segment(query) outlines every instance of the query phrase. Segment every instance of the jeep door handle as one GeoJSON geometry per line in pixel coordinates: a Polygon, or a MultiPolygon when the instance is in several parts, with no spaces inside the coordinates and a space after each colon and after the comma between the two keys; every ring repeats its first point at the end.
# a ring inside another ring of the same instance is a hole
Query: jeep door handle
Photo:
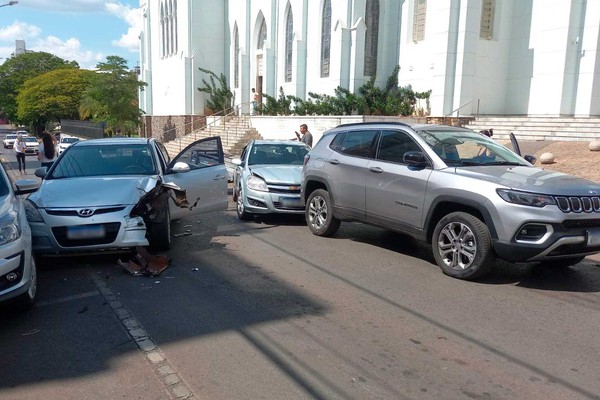
{"type": "Polygon", "coordinates": [[[331,159],[333,160],[329,160],[329,163],[334,165],[338,165],[340,163],[339,160],[335,159],[331,159]]]}
{"type": "Polygon", "coordinates": [[[377,173],[382,173],[383,171],[383,169],[379,167],[371,167],[368,169],[372,172],[377,173]]]}

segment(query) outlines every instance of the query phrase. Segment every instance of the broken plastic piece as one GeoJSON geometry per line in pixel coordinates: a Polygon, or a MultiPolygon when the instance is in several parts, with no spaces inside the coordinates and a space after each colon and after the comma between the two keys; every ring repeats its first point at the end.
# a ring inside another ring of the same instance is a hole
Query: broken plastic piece
{"type": "Polygon", "coordinates": [[[127,262],[124,262],[119,259],[118,264],[134,276],[157,276],[169,267],[171,261],[168,257],[161,255],[154,255],[148,252],[148,250],[144,247],[136,247],[137,253],[132,259],[127,262]]]}

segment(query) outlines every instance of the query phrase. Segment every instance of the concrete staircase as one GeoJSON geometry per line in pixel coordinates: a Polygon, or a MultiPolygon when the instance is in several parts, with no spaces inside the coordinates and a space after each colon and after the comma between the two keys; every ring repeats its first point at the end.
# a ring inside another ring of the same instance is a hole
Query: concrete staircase
{"type": "Polygon", "coordinates": [[[169,154],[173,157],[190,144],[199,139],[215,136],[220,136],[226,157],[236,156],[240,154],[243,147],[247,142],[253,138],[262,138],[257,130],[250,126],[250,122],[248,116],[225,116],[199,130],[197,130],[181,137],[165,143],[164,144],[169,154]]]}
{"type": "Polygon", "coordinates": [[[493,138],[499,140],[508,140],[512,131],[518,140],[531,141],[540,141],[544,140],[557,141],[585,141],[600,140],[600,118],[556,117],[537,117],[515,116],[479,116],[465,127],[477,131],[493,128],[493,138]]]}

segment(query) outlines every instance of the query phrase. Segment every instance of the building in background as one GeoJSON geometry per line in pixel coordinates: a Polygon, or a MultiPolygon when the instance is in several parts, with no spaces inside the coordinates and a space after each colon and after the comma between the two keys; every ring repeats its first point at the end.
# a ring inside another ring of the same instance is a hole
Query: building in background
{"type": "Polygon", "coordinates": [[[15,49],[14,56],[15,56],[26,53],[26,51],[27,53],[25,40],[15,40],[15,49]]]}
{"type": "Polygon", "coordinates": [[[600,116],[600,56],[597,51],[600,40],[600,1],[572,0],[462,0],[435,1],[419,0],[394,1],[389,0],[143,0],[139,2],[144,11],[144,29],[140,36],[140,79],[149,84],[140,94],[140,106],[150,117],[205,115],[205,94],[197,90],[208,77],[198,67],[225,74],[234,93],[236,105],[247,107],[252,100],[251,89],[277,97],[281,87],[286,94],[306,99],[309,92],[332,94],[337,85],[355,91],[374,75],[382,86],[396,66],[400,65],[399,80],[401,86],[411,85],[416,92],[431,90],[430,114],[434,116],[487,114],[496,115],[600,116]]]}

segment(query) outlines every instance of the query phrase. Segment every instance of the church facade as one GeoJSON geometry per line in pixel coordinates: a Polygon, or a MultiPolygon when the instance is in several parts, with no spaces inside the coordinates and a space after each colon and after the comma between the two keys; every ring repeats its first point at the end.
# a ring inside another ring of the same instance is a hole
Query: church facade
{"type": "Polygon", "coordinates": [[[184,115],[204,115],[206,94],[197,90],[209,76],[197,68],[206,69],[225,76],[229,87],[235,94],[235,104],[247,108],[252,100],[252,88],[276,98],[281,88],[285,94],[307,99],[309,93],[332,94],[337,85],[354,92],[374,75],[379,85],[383,85],[396,66],[400,67],[399,84],[419,92],[432,91],[427,111],[431,116],[488,114],[497,115],[600,116],[600,0],[309,0],[140,0],[140,6],[144,12],[144,29],[140,36],[140,79],[149,85],[140,94],[140,106],[148,116],[184,115]]]}

